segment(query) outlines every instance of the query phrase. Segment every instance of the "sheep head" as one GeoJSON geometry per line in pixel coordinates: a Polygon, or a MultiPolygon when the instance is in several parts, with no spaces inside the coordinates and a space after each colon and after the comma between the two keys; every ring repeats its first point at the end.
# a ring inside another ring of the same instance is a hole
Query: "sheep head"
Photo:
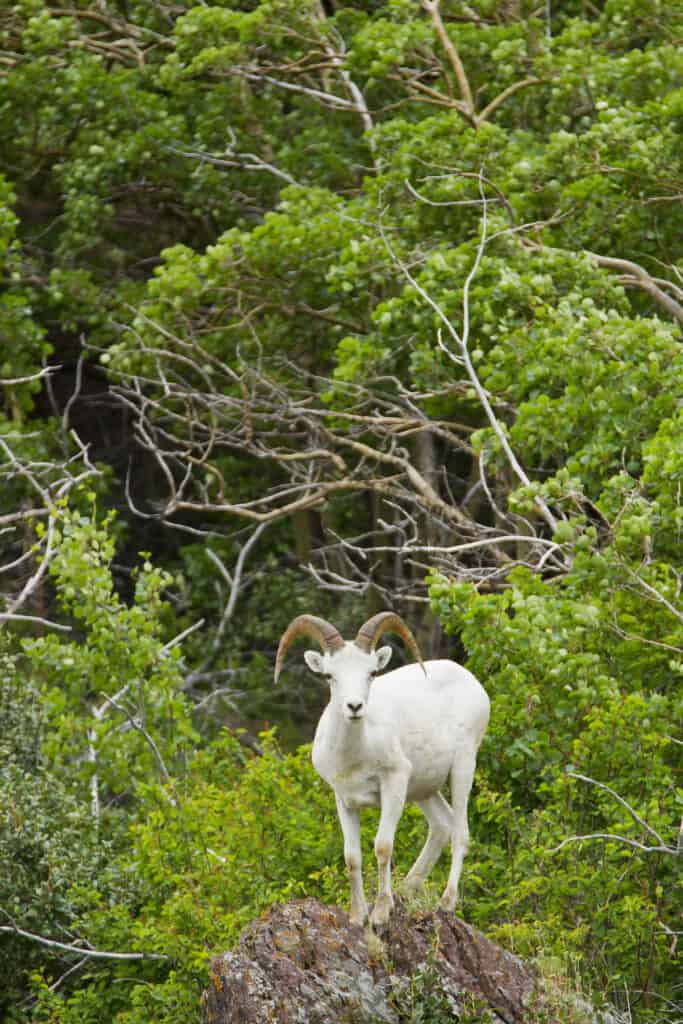
{"type": "Polygon", "coordinates": [[[351,721],[361,721],[365,711],[372,677],[387,665],[392,653],[390,646],[375,647],[384,633],[393,632],[400,636],[422,666],[422,658],[413,634],[397,614],[386,611],[373,616],[361,627],[353,641],[345,642],[336,628],[325,620],[309,615],[299,616],[292,621],[283,635],[279,645],[276,659],[275,678],[277,683],[288,647],[299,636],[305,635],[317,640],[324,653],[310,650],[304,652],[305,661],[312,671],[327,678],[332,692],[332,698],[345,718],[351,721]]]}

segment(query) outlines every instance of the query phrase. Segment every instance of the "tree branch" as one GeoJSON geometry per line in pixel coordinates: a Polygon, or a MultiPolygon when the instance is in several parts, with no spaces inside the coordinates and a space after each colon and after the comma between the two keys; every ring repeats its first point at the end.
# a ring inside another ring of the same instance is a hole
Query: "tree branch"
{"type": "MultiPolygon", "coordinates": [[[[440,328],[437,333],[437,340],[440,348],[454,364],[464,368],[477,395],[488,420],[495,433],[513,471],[519,480],[525,485],[529,486],[530,480],[517,458],[495,414],[487,393],[480,381],[470,357],[469,348],[470,321],[469,314],[469,290],[480,266],[487,241],[487,205],[483,202],[482,207],[481,236],[474,261],[463,287],[463,321],[461,331],[457,330],[442,308],[420,284],[393,250],[380,223],[380,231],[385,245],[390,255],[410,284],[437,315],[456,345],[457,355],[444,343],[440,328]]],[[[542,516],[550,528],[555,531],[557,527],[557,521],[543,499],[537,495],[534,500],[542,516]]]]}
{"type": "Polygon", "coordinates": [[[550,852],[556,853],[569,843],[597,839],[622,843],[643,853],[663,853],[676,856],[683,853],[683,818],[676,847],[668,845],[655,829],[644,820],[627,801],[608,785],[583,774],[572,772],[567,772],[568,776],[590,784],[605,791],[621,805],[633,819],[636,824],[655,840],[655,845],[646,845],[640,842],[618,834],[604,833],[593,833],[585,835],[567,837],[550,852]]]}
{"type": "Polygon", "coordinates": [[[512,84],[503,90],[477,115],[479,124],[489,119],[494,112],[511,96],[515,94],[519,90],[528,88],[532,86],[545,83],[545,79],[530,77],[518,81],[512,84]]]}
{"type": "Polygon", "coordinates": [[[0,378],[0,385],[5,386],[13,386],[41,380],[50,376],[62,369],[62,365],[48,365],[36,373],[21,377],[15,378],[0,378]]]}
{"type": "Polygon", "coordinates": [[[139,732],[143,737],[152,751],[162,778],[165,783],[173,788],[173,783],[172,778],[166,766],[162,756],[154,740],[151,736],[138,717],[133,714],[116,700],[116,698],[112,698],[101,692],[101,694],[105,701],[125,716],[132,728],[139,732]]]}
{"type": "Polygon", "coordinates": [[[600,266],[608,269],[621,271],[623,284],[640,288],[650,295],[659,306],[676,319],[679,323],[683,324],[683,306],[672,297],[665,292],[656,279],[651,276],[643,267],[629,260],[600,255],[584,249],[584,252],[600,266]]]}
{"type": "MultiPolygon", "coordinates": [[[[21,928],[14,923],[0,926],[0,933],[12,933],[47,947],[70,953],[76,954],[82,958],[106,960],[129,961],[154,960],[168,962],[169,957],[161,954],[140,952],[132,953],[133,952],[123,953],[98,950],[74,944],[68,944],[55,940],[49,939],[21,928]]],[[[8,919],[12,920],[9,914],[0,907],[0,912],[4,914],[8,919]]]]}
{"type": "Polygon", "coordinates": [[[421,0],[423,8],[431,18],[435,30],[446,53],[457,80],[465,111],[475,125],[477,121],[472,94],[468,79],[457,51],[445,28],[440,11],[440,0],[421,0]]]}

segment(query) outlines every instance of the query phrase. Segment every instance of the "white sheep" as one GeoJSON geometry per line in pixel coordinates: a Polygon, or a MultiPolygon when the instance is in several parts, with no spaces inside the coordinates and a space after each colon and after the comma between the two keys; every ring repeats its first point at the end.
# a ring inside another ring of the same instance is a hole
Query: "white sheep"
{"type": "Polygon", "coordinates": [[[344,838],[344,854],[351,887],[351,921],[361,925],[369,914],[362,881],[359,808],[376,804],[382,808],[374,846],[378,864],[378,895],[371,917],[372,925],[386,924],[394,904],[391,888],[391,861],[395,832],[406,800],[416,803],[427,819],[429,830],[425,845],[405,880],[407,889],[420,888],[450,839],[452,846],[452,866],[440,906],[448,910],[454,909],[463,859],[469,843],[467,804],[475,769],[477,751],[488,724],[490,705],[485,689],[467,669],[448,659],[423,662],[416,641],[402,619],[390,611],[370,617],[352,642],[345,642],[335,627],[316,616],[300,615],[291,622],[279,644],[274,675],[277,683],[288,647],[298,636],[308,636],[318,641],[324,652],[306,651],[303,656],[311,670],[328,678],[332,695],[317,727],[311,756],[316,769],[334,791],[344,838]],[[387,645],[374,650],[379,639],[386,632],[398,633],[419,662],[392,671],[372,681],[375,674],[386,666],[393,652],[387,645]],[[451,805],[439,791],[450,777],[451,805]]]}

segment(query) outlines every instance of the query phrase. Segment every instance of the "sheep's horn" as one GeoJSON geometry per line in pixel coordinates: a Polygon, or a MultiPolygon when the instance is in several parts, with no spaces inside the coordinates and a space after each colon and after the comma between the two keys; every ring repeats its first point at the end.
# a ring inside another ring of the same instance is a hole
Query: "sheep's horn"
{"type": "Polygon", "coordinates": [[[355,639],[355,645],[367,653],[373,651],[381,636],[386,632],[391,632],[399,635],[424,670],[423,660],[417,643],[412,633],[401,617],[392,612],[386,611],[377,614],[366,621],[359,631],[355,639]]]}
{"type": "Polygon", "coordinates": [[[315,616],[305,614],[297,617],[291,622],[282,636],[278,648],[275,665],[274,680],[277,684],[288,648],[298,636],[308,636],[317,641],[325,651],[335,651],[344,646],[344,641],[337,629],[327,621],[315,616]]]}

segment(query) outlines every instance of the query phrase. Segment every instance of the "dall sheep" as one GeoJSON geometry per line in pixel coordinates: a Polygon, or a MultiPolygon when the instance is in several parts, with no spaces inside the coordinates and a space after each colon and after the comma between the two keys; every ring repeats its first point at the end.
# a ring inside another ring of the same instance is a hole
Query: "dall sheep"
{"type": "Polygon", "coordinates": [[[332,624],[314,615],[300,615],[292,621],[279,641],[274,677],[278,680],[288,648],[300,635],[314,638],[324,653],[309,650],[303,654],[309,668],[329,681],[331,696],[317,727],[312,750],[314,768],[333,789],[344,838],[344,855],[350,881],[352,922],[362,924],[369,915],[362,881],[359,809],[366,805],[380,805],[381,811],[374,847],[378,865],[378,893],[371,917],[372,925],[386,924],[392,909],[391,862],[395,832],[406,801],[415,802],[429,822],[428,839],[405,881],[407,889],[419,889],[450,839],[452,846],[452,866],[440,906],[451,911],[455,906],[460,874],[469,839],[467,804],[475,769],[477,751],[488,724],[490,705],[485,689],[467,669],[448,659],[423,662],[416,641],[406,624],[394,612],[381,612],[364,623],[354,641],[346,642],[332,624]],[[387,631],[399,635],[418,661],[373,679],[387,664],[392,654],[390,646],[375,647],[379,639],[387,631]],[[450,777],[451,804],[439,792],[450,777]]]}

